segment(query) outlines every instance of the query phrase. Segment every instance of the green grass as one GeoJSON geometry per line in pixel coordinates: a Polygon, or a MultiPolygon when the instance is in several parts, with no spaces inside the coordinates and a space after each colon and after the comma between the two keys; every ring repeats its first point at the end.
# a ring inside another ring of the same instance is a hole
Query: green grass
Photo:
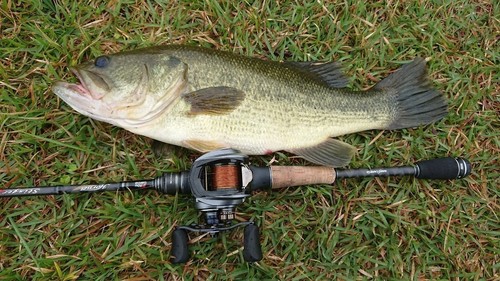
{"type": "MultiPolygon", "coordinates": [[[[50,87],[57,79],[75,80],[66,67],[105,53],[154,45],[173,43],[200,45],[273,60],[337,60],[342,62],[354,88],[366,89],[415,56],[430,57],[429,72],[437,87],[449,100],[449,114],[443,121],[426,127],[396,131],[372,131],[341,137],[360,149],[351,166],[366,167],[401,165],[424,159],[447,156],[464,156],[473,163],[474,173],[465,180],[439,182],[403,178],[343,180],[333,185],[286,189],[281,193],[257,194],[237,209],[240,217],[257,221],[261,228],[263,261],[249,265],[243,261],[241,245],[242,232],[234,231],[217,238],[190,236],[193,259],[187,265],[175,266],[169,263],[170,235],[174,226],[196,222],[198,216],[190,201],[182,197],[166,197],[153,192],[0,199],[0,280],[162,280],[277,279],[286,280],[329,279],[498,280],[500,276],[499,161],[500,143],[499,50],[498,43],[500,6],[497,1],[376,1],[286,1],[198,1],[105,1],[89,5],[89,1],[33,1],[2,1],[0,7],[0,187],[89,183],[150,178],[164,172],[186,170],[197,153],[179,148],[170,159],[155,158],[147,139],[77,114],[51,92],[50,87]]],[[[282,154],[275,154],[281,165],[305,163],[282,154]]],[[[251,158],[258,163],[270,161],[270,156],[251,158]]]]}

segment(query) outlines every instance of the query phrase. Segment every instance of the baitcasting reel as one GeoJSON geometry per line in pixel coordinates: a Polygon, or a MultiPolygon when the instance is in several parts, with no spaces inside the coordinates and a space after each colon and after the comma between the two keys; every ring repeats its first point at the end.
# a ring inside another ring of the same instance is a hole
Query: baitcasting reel
{"type": "Polygon", "coordinates": [[[277,189],[285,187],[320,184],[333,184],[337,178],[397,176],[409,175],[422,179],[460,179],[470,174],[471,166],[467,160],[460,158],[442,158],[417,162],[414,166],[410,166],[368,169],[348,169],[344,170],[318,166],[281,166],[259,167],[248,165],[248,157],[232,149],[223,149],[206,153],[194,161],[191,170],[177,173],[166,173],[156,179],[103,184],[0,189],[0,197],[9,197],[43,195],[56,195],[70,193],[113,191],[154,189],[165,194],[173,195],[178,194],[191,194],[194,198],[195,206],[203,215],[203,221],[198,224],[187,226],[178,226],[173,232],[172,238],[171,261],[176,264],[185,262],[189,259],[188,240],[188,232],[203,232],[215,235],[220,232],[229,230],[239,227],[244,227],[244,242],[243,257],[248,262],[255,262],[262,259],[259,231],[258,227],[252,222],[244,222],[234,223],[236,205],[240,204],[255,191],[277,189]]]}
{"type": "Polygon", "coordinates": [[[182,263],[187,261],[189,257],[187,232],[207,232],[214,235],[222,231],[230,230],[240,226],[244,227],[244,240],[243,257],[248,262],[254,262],[262,259],[261,247],[258,227],[252,222],[242,222],[233,224],[236,206],[244,202],[247,197],[251,196],[252,191],[271,187],[270,175],[258,175],[264,172],[266,168],[252,167],[247,165],[248,160],[246,156],[228,148],[208,153],[200,157],[194,162],[190,171],[178,173],[168,173],[161,177],[156,179],[155,189],[166,194],[191,193],[195,200],[195,206],[203,215],[204,221],[199,224],[187,226],[177,226],[172,235],[172,263],[182,263]]]}

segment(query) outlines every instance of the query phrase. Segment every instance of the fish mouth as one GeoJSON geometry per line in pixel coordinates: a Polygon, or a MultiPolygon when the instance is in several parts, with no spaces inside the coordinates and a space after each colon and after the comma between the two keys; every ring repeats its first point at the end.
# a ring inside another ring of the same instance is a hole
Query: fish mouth
{"type": "Polygon", "coordinates": [[[87,87],[85,86],[84,81],[76,68],[70,68],[71,72],[78,78],[79,82],[80,83],[66,83],[66,87],[74,92],[75,92],[83,96],[90,97],[94,98],[93,97],[91,93],[87,87]]]}
{"type": "Polygon", "coordinates": [[[80,83],[67,83],[66,86],[71,90],[81,95],[95,100],[99,100],[103,98],[104,93],[100,93],[95,89],[99,88],[104,92],[110,89],[109,87],[102,77],[90,71],[81,69],[74,67],[69,70],[76,76],[80,83]]]}
{"type": "Polygon", "coordinates": [[[69,83],[61,81],[57,81],[52,87],[52,91],[60,98],[72,108],[79,113],[97,120],[106,122],[114,124],[112,119],[105,114],[112,111],[107,104],[95,99],[91,93],[83,83],[69,83]]]}

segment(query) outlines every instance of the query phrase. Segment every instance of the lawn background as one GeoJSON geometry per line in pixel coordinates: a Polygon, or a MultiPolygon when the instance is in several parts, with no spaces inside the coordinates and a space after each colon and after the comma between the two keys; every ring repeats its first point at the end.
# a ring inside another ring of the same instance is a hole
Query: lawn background
{"type": "MultiPolygon", "coordinates": [[[[52,93],[49,87],[57,80],[75,80],[66,67],[94,58],[100,54],[170,43],[197,45],[273,60],[340,60],[351,79],[350,88],[365,90],[415,56],[429,58],[429,76],[449,100],[449,113],[443,121],[425,127],[394,131],[369,131],[340,138],[360,149],[351,167],[370,167],[403,165],[426,159],[447,156],[464,156],[473,163],[474,173],[465,180],[438,182],[403,178],[344,180],[333,185],[285,189],[282,193],[258,194],[237,209],[239,218],[255,220],[260,226],[264,260],[255,264],[244,263],[241,250],[242,231],[234,231],[218,238],[190,235],[192,260],[183,266],[169,264],[170,236],[174,225],[196,223],[197,213],[185,197],[167,197],[151,192],[0,199],[0,280],[172,280],[275,279],[288,280],[329,279],[496,280],[500,279],[499,166],[499,46],[499,3],[494,1],[362,1],[174,1],[5,1],[0,6],[0,187],[69,184],[129,180],[154,177],[162,173],[186,170],[199,153],[176,148],[170,158],[158,158],[152,153],[148,139],[79,115],[52,93]]],[[[287,154],[277,153],[270,157],[252,157],[252,162],[263,165],[273,158],[281,165],[306,163],[287,154]]]]}

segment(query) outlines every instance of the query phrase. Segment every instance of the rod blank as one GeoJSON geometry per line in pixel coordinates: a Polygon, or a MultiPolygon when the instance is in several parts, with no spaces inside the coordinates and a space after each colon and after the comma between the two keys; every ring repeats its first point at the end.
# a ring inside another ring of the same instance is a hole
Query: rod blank
{"type": "Polygon", "coordinates": [[[74,185],[38,187],[22,188],[0,189],[0,197],[13,197],[28,196],[51,195],[58,195],[74,193],[89,193],[109,191],[139,190],[153,188],[154,182],[151,180],[145,180],[143,181],[132,181],[116,183],[93,184],[87,185],[74,185]]]}

